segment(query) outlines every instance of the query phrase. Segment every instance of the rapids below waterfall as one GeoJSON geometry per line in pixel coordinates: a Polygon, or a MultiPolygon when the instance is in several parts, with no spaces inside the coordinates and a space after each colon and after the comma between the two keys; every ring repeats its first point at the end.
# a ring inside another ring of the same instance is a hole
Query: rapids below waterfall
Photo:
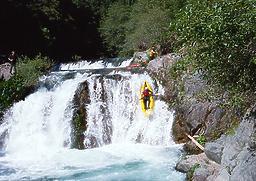
{"type": "Polygon", "coordinates": [[[128,71],[116,71],[112,70],[106,73],[91,71],[93,69],[106,69],[110,67],[126,67],[131,60],[121,62],[117,65],[102,61],[92,63],[85,61],[75,64],[68,64],[60,66],[62,71],[53,72],[49,75],[41,78],[38,90],[21,101],[15,104],[5,114],[0,129],[0,137],[2,144],[0,156],[0,180],[107,180],[171,180],[176,181],[185,180],[185,175],[175,171],[174,167],[182,153],[181,145],[176,145],[172,139],[172,131],[173,113],[163,101],[156,99],[154,111],[150,117],[146,117],[140,109],[139,98],[139,89],[144,80],[148,81],[159,94],[165,94],[160,84],[157,88],[155,83],[147,73],[132,73],[128,71]],[[87,114],[87,129],[84,133],[84,145],[97,145],[97,147],[83,150],[71,149],[71,138],[72,130],[71,123],[74,111],[73,99],[76,91],[81,83],[88,82],[90,102],[86,108],[87,114]],[[87,71],[74,71],[85,69],[87,71]],[[100,110],[105,107],[105,112],[100,110]],[[104,93],[104,101],[101,100],[104,93]],[[118,80],[114,77],[118,75],[118,80]]]}

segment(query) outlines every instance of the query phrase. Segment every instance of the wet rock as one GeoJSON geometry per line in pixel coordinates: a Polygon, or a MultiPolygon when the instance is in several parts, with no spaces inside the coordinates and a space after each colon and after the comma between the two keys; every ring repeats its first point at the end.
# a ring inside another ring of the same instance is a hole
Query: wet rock
{"type": "Polygon", "coordinates": [[[72,129],[71,138],[71,142],[72,148],[83,149],[85,149],[84,142],[84,132],[86,131],[87,127],[87,115],[86,106],[90,103],[89,90],[87,81],[86,81],[82,83],[81,83],[78,89],[75,94],[73,102],[74,102],[74,113],[71,125],[72,129]]]}
{"type": "Polygon", "coordinates": [[[173,138],[176,143],[183,143],[189,140],[184,129],[184,124],[182,120],[182,119],[179,118],[179,115],[176,115],[175,118],[175,120],[172,127],[172,132],[174,137],[173,138]]]}

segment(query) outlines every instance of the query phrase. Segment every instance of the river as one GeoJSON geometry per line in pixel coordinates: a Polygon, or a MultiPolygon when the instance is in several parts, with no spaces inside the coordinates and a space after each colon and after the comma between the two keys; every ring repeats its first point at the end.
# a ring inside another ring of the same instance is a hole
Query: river
{"type": "Polygon", "coordinates": [[[146,72],[132,73],[130,71],[112,70],[114,68],[120,68],[128,65],[130,60],[122,61],[118,64],[114,64],[108,61],[101,60],[93,63],[86,61],[74,64],[66,64],[61,66],[59,71],[52,72],[40,79],[40,85],[36,91],[21,101],[16,103],[5,113],[3,122],[0,128],[1,139],[3,143],[0,158],[0,180],[100,180],[157,180],[161,181],[168,180],[176,181],[185,180],[185,175],[176,171],[174,167],[182,153],[182,146],[174,143],[172,137],[172,124],[174,117],[174,112],[170,110],[165,102],[156,99],[154,111],[150,117],[145,116],[139,106],[139,91],[142,83],[147,80],[159,94],[164,94],[164,89],[159,85],[155,88],[155,82],[146,72]],[[73,99],[76,91],[81,83],[88,82],[90,102],[87,106],[87,129],[84,133],[84,145],[90,148],[85,150],[71,149],[71,122],[74,110],[73,99]],[[104,93],[104,102],[101,98],[104,93]],[[106,111],[101,111],[103,106],[106,111]],[[109,68],[109,71],[101,71],[109,68]],[[93,147],[89,145],[98,145],[93,147]]]}

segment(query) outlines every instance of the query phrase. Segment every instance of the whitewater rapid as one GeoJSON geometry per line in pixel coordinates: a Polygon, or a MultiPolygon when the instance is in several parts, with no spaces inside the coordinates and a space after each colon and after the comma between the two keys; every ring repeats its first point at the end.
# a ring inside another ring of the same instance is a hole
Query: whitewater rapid
{"type": "MultiPolygon", "coordinates": [[[[107,75],[84,73],[57,72],[41,78],[41,85],[37,91],[16,104],[5,114],[3,123],[0,128],[0,134],[4,141],[0,158],[0,180],[32,180],[37,179],[42,180],[178,180],[185,180],[184,174],[177,172],[174,168],[181,154],[181,146],[173,143],[171,130],[174,114],[162,100],[156,100],[153,114],[149,117],[145,117],[140,108],[138,96],[141,84],[146,80],[152,85],[156,84],[147,73],[139,74],[132,74],[128,72],[117,72],[113,71],[107,75]],[[71,149],[71,122],[74,111],[73,98],[80,84],[88,81],[90,102],[86,109],[88,113],[84,144],[91,145],[92,136],[99,147],[83,150],[71,149]],[[110,76],[119,74],[121,79],[114,79],[110,76]],[[107,111],[100,113],[103,106],[107,111]],[[105,97],[103,102],[102,94],[105,90],[105,97]],[[111,142],[105,141],[108,136],[111,142]]],[[[87,64],[94,68],[102,63],[96,62],[97,66],[82,62],[80,66],[63,65],[62,68],[71,69],[78,68],[87,64]]],[[[159,85],[158,94],[164,94],[163,88],[159,85]]],[[[118,66],[122,66],[128,63],[124,62],[118,66]]]]}

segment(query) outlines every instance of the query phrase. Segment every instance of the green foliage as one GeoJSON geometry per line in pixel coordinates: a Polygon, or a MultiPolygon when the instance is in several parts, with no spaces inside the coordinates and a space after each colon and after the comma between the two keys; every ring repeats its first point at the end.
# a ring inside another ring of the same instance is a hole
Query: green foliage
{"type": "Polygon", "coordinates": [[[189,58],[197,61],[195,65],[196,69],[202,71],[208,81],[216,83],[228,89],[232,89],[235,87],[238,91],[251,90],[255,89],[256,85],[256,74],[255,70],[256,66],[253,62],[255,61],[256,29],[256,24],[255,1],[246,0],[248,1],[241,0],[231,1],[226,0],[202,1],[189,0],[187,5],[179,15],[176,22],[177,23],[171,27],[178,33],[179,40],[179,44],[188,48],[189,52],[189,58]]]}
{"type": "Polygon", "coordinates": [[[17,68],[17,73],[7,81],[1,81],[0,84],[0,90],[1,94],[0,101],[0,112],[4,111],[7,108],[11,106],[14,102],[19,101],[19,100],[24,98],[29,90],[30,89],[34,86],[35,86],[37,82],[39,77],[41,76],[50,68],[51,64],[50,60],[46,57],[41,57],[43,56],[39,55],[32,59],[31,59],[27,57],[22,57],[18,59],[17,68]]]}
{"type": "Polygon", "coordinates": [[[134,6],[132,11],[131,18],[128,24],[126,24],[130,27],[126,33],[126,42],[124,46],[123,52],[129,51],[140,50],[138,49],[146,50],[146,48],[153,46],[151,45],[159,44],[165,41],[166,35],[168,28],[169,25],[168,16],[167,10],[161,9],[161,7],[157,6],[156,6],[151,7],[152,4],[148,3],[143,2],[145,1],[138,1],[134,6]]]}
{"type": "Polygon", "coordinates": [[[178,61],[171,67],[170,71],[170,75],[175,79],[180,79],[182,75],[186,72],[188,72],[193,73],[194,69],[194,63],[196,63],[192,60],[191,60],[187,57],[184,58],[178,61]]]}
{"type": "Polygon", "coordinates": [[[226,135],[230,135],[231,136],[235,135],[235,132],[239,125],[239,120],[235,120],[237,119],[233,120],[229,128],[228,127],[225,133],[226,135]]]}
{"type": "Polygon", "coordinates": [[[122,50],[123,49],[123,45],[125,42],[125,34],[127,30],[126,22],[127,23],[128,22],[130,14],[131,9],[129,5],[126,5],[118,2],[113,4],[112,5],[108,10],[107,13],[102,19],[100,29],[99,29],[104,40],[104,41],[108,46],[108,50],[114,53],[116,53],[122,50]]]}
{"type": "Polygon", "coordinates": [[[197,163],[193,165],[187,173],[187,179],[188,181],[192,181],[192,178],[194,173],[197,168],[200,168],[200,164],[197,163]]]}
{"type": "Polygon", "coordinates": [[[246,109],[247,104],[247,100],[248,101],[246,97],[246,93],[245,95],[244,93],[239,91],[240,90],[232,90],[234,91],[229,91],[229,95],[228,99],[224,101],[221,105],[223,107],[236,109],[239,108],[241,108],[243,111],[245,107],[246,109]]]}
{"type": "Polygon", "coordinates": [[[24,90],[23,87],[23,80],[21,77],[15,76],[16,77],[12,77],[10,80],[6,81],[0,81],[0,90],[1,94],[0,99],[0,112],[1,112],[5,109],[9,107],[12,103],[20,99],[21,96],[24,90]]]}
{"type": "Polygon", "coordinates": [[[105,42],[110,50],[114,50],[118,53],[122,55],[132,54],[134,51],[141,50],[145,50],[149,47],[153,45],[161,45],[163,49],[170,45],[171,41],[170,35],[168,30],[170,21],[172,21],[175,17],[175,15],[184,4],[185,0],[180,1],[176,0],[159,0],[155,1],[151,0],[139,0],[137,1],[132,1],[132,3],[124,3],[127,1],[120,1],[111,4],[101,22],[101,33],[104,38],[105,42]]]}
{"type": "Polygon", "coordinates": [[[198,138],[196,140],[198,143],[204,146],[206,142],[206,137],[202,134],[200,134],[198,138]]]}
{"type": "Polygon", "coordinates": [[[50,0],[52,1],[46,0],[42,0],[40,1],[28,1],[28,3],[26,3],[26,6],[33,11],[35,16],[39,16],[42,15],[46,16],[50,20],[59,20],[61,17],[60,5],[60,1],[58,0],[50,0]]]}
{"type": "Polygon", "coordinates": [[[24,87],[27,87],[35,85],[37,82],[39,77],[43,75],[51,66],[51,62],[49,58],[47,57],[45,57],[40,54],[35,57],[36,58],[31,59],[31,58],[25,56],[18,59],[17,68],[17,74],[23,81],[22,83],[24,87]]]}

